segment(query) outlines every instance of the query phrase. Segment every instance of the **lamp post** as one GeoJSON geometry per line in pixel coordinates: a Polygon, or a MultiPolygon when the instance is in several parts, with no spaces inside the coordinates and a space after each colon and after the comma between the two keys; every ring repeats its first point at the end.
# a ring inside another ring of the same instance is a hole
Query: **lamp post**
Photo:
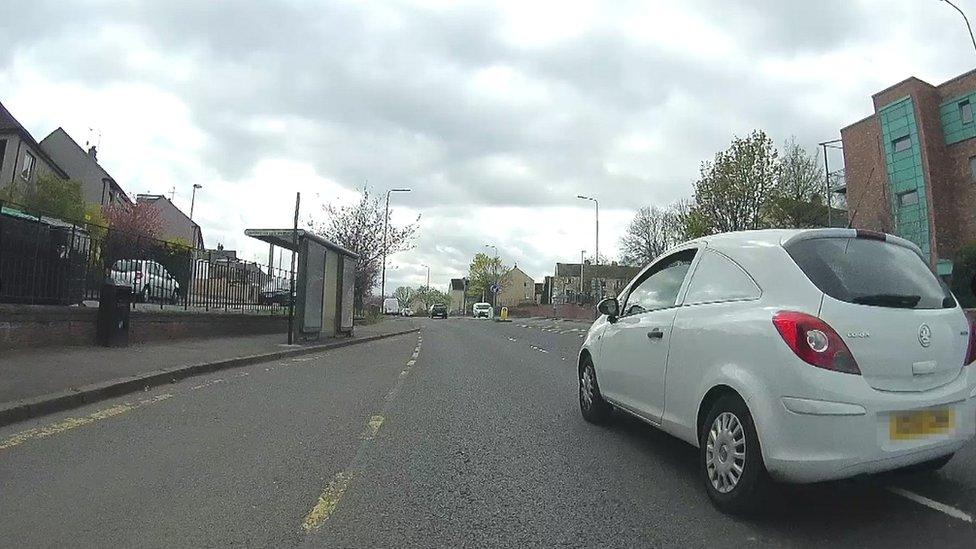
{"type": "Polygon", "coordinates": [[[599,251],[599,203],[597,199],[592,197],[589,197],[581,195],[577,195],[578,199],[591,201],[595,203],[595,211],[596,217],[595,226],[596,230],[595,241],[595,264],[599,265],[600,260],[599,251]]]}
{"type": "Polygon", "coordinates": [[[582,300],[584,284],[583,283],[585,255],[585,250],[581,250],[580,278],[579,295],[577,300],[580,305],[582,305],[582,300]]]}
{"type": "MultiPolygon", "coordinates": [[[[492,264],[493,278],[493,284],[498,285],[498,278],[497,267],[499,256],[497,246],[489,244],[485,244],[485,247],[494,248],[494,260],[492,264]]],[[[492,296],[491,303],[493,308],[496,307],[497,293],[492,291],[492,296]]]]}
{"type": "Polygon", "coordinates": [[[967,17],[963,11],[957,6],[949,0],[941,0],[946,3],[955,9],[963,18],[965,22],[971,38],[975,50],[976,48],[976,37],[974,37],[973,31],[967,17]]]}
{"type": "Polygon", "coordinates": [[[198,189],[202,188],[202,185],[198,184],[193,184],[192,190],[191,201],[191,208],[189,217],[191,221],[193,219],[193,215],[195,203],[195,194],[198,189]]]}
{"type": "Polygon", "coordinates": [[[430,266],[428,265],[423,265],[421,266],[426,267],[427,271],[426,284],[426,289],[428,293],[430,289],[430,266]]]}
{"type": "Polygon", "coordinates": [[[387,248],[387,233],[389,217],[389,203],[391,193],[398,192],[409,192],[412,190],[408,188],[397,188],[388,190],[386,194],[384,223],[383,236],[383,240],[382,244],[383,248],[382,256],[383,256],[382,264],[381,287],[381,299],[385,299],[385,277],[387,248]]]}

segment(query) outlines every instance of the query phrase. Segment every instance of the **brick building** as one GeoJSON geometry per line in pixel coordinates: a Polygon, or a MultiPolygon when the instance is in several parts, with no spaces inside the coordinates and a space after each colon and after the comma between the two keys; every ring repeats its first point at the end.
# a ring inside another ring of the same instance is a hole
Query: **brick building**
{"type": "Polygon", "coordinates": [[[558,305],[568,303],[594,303],[606,297],[614,297],[640,272],[641,268],[614,264],[595,265],[587,261],[582,266],[578,263],[556,263],[554,277],[545,281],[550,284],[550,303],[558,305]],[[580,277],[581,273],[583,277],[582,291],[580,284],[580,277]]]}
{"type": "Polygon", "coordinates": [[[976,102],[976,69],[937,85],[911,77],[873,95],[873,114],[841,130],[845,167],[847,204],[853,227],[883,231],[899,235],[917,244],[941,277],[952,273],[952,260],[958,247],[976,240],[976,127],[972,109],[976,102]]]}

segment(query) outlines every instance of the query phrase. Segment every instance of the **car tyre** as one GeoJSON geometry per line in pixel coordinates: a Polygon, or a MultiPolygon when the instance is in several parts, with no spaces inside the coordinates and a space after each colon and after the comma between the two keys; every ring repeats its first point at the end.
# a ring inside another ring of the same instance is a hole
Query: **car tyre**
{"type": "Polygon", "coordinates": [[[709,497],[718,509],[728,514],[743,515],[755,513],[770,494],[772,483],[764,464],[755,424],[746,404],[738,395],[728,394],[719,398],[712,406],[699,430],[700,456],[699,465],[700,473],[709,497]]]}
{"type": "Polygon", "coordinates": [[[598,425],[608,423],[611,413],[611,405],[601,396],[594,366],[591,358],[587,355],[583,360],[582,366],[579,370],[579,398],[581,413],[584,419],[589,422],[598,425]]]}

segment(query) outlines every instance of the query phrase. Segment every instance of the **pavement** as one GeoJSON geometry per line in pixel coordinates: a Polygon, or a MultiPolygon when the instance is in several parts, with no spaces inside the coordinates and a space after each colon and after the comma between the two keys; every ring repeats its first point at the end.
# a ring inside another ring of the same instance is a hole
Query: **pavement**
{"type": "Polygon", "coordinates": [[[585,326],[537,319],[498,323],[451,317],[446,320],[420,319],[421,332],[191,378],[136,394],[0,428],[0,522],[6,547],[103,546],[519,547],[796,546],[898,547],[907,546],[973,547],[976,527],[965,518],[976,516],[976,448],[970,443],[938,474],[884,475],[860,480],[781,488],[781,494],[754,519],[724,516],[709,503],[696,470],[696,449],[634,420],[620,416],[606,427],[584,423],[578,411],[575,358],[585,326]]]}
{"type": "MultiPolygon", "coordinates": [[[[162,371],[170,371],[189,365],[201,365],[250,357],[336,341],[342,339],[324,339],[291,346],[286,345],[286,333],[230,337],[189,339],[165,342],[137,344],[122,348],[110,348],[90,346],[56,347],[11,351],[0,357],[0,409],[9,408],[19,402],[41,399],[47,395],[68,394],[96,384],[111,384],[115,381],[162,371]]],[[[376,324],[355,327],[353,340],[416,328],[416,322],[410,319],[390,318],[376,324]]]]}

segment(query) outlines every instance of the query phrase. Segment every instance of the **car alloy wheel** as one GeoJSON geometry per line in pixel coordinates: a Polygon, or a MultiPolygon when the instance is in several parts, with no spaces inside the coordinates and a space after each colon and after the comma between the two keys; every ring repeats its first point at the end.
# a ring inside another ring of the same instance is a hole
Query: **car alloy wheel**
{"type": "Polygon", "coordinates": [[[746,442],[745,431],[739,419],[731,412],[726,411],[716,417],[709,431],[705,452],[705,459],[708,476],[714,488],[720,493],[729,493],[736,487],[744,471],[746,456],[746,442]]]}
{"type": "Polygon", "coordinates": [[[580,390],[580,394],[581,404],[586,411],[590,410],[592,408],[594,399],[594,378],[592,365],[587,365],[584,369],[581,377],[580,390]]]}

